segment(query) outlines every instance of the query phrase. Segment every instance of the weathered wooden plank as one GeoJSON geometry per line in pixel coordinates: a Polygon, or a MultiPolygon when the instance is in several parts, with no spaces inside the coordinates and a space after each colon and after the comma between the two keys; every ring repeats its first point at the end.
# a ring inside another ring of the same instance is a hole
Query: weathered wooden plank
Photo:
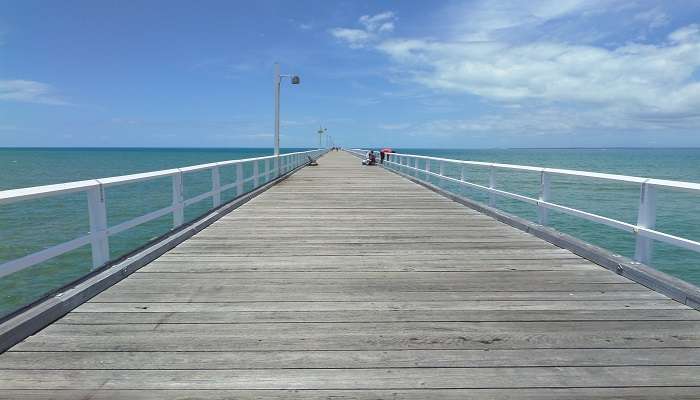
{"type": "Polygon", "coordinates": [[[13,349],[21,351],[196,351],[327,350],[450,349],[602,348],[635,348],[700,347],[700,321],[676,321],[671,324],[663,322],[613,321],[554,322],[530,322],[507,323],[501,322],[460,323],[455,322],[403,323],[364,323],[330,324],[326,323],[222,324],[207,324],[81,325],[79,329],[69,325],[52,325],[40,334],[28,338],[13,349]]]}
{"type": "Polygon", "coordinates": [[[524,300],[488,300],[464,301],[460,300],[442,301],[319,301],[247,301],[229,302],[133,303],[87,302],[75,310],[79,312],[198,312],[215,311],[219,312],[238,311],[327,311],[350,310],[381,311],[454,310],[510,310],[514,311],[537,310],[629,310],[637,309],[650,310],[687,309],[678,303],[668,299],[662,300],[647,299],[649,300],[578,301],[524,300]]]}
{"type": "Polygon", "coordinates": [[[678,337],[670,337],[682,342],[700,340],[700,321],[677,321],[671,324],[661,322],[631,321],[588,321],[584,325],[574,321],[498,322],[483,322],[477,323],[454,321],[402,322],[383,321],[367,323],[357,322],[335,323],[318,322],[312,323],[284,323],[280,322],[251,324],[112,324],[87,324],[83,325],[53,324],[41,331],[43,335],[71,336],[116,335],[145,335],[160,334],[213,336],[232,335],[239,337],[254,337],[261,333],[271,338],[295,336],[312,337],[336,336],[343,333],[349,335],[373,335],[396,334],[400,336],[430,336],[438,334],[455,335],[470,335],[497,334],[501,333],[515,337],[519,335],[535,334],[552,335],[560,334],[574,337],[578,335],[605,336],[612,334],[622,335],[626,332],[643,337],[675,331],[678,337]]]}
{"type": "Polygon", "coordinates": [[[432,290],[437,291],[507,291],[515,287],[519,288],[528,287],[535,291],[545,291],[549,289],[560,291],[607,291],[624,290],[630,285],[632,290],[635,286],[627,283],[566,283],[554,280],[539,282],[532,282],[517,280],[496,282],[490,281],[480,282],[467,281],[463,282],[437,282],[433,284],[418,281],[409,283],[376,281],[370,282],[335,282],[273,283],[252,283],[240,282],[236,284],[189,284],[185,281],[180,285],[163,282],[150,288],[144,285],[128,283],[118,287],[122,293],[179,293],[183,294],[192,293],[210,293],[218,291],[228,293],[239,292],[288,292],[292,291],[315,292],[347,292],[414,291],[423,292],[432,290]]]}
{"type": "Polygon", "coordinates": [[[664,299],[668,301],[666,297],[636,285],[616,285],[610,290],[602,290],[592,291],[580,290],[562,291],[558,290],[542,291],[485,291],[481,290],[469,291],[430,291],[426,292],[416,291],[405,292],[399,291],[369,291],[352,293],[348,292],[289,292],[271,291],[221,292],[194,291],[184,295],[180,293],[154,293],[150,292],[134,293],[124,293],[116,290],[103,292],[88,303],[171,303],[222,302],[226,303],[239,302],[274,301],[278,302],[291,301],[306,301],[310,302],[321,301],[359,301],[461,301],[544,300],[562,300],[579,301],[664,299]]]}
{"type": "Polygon", "coordinates": [[[336,323],[359,322],[403,322],[452,321],[460,322],[515,321],[529,322],[546,321],[589,321],[610,320],[621,321],[625,320],[644,321],[700,321],[700,314],[691,310],[677,308],[669,309],[633,309],[625,308],[613,310],[554,310],[550,309],[541,311],[523,310],[395,310],[389,311],[383,310],[293,311],[211,311],[133,312],[73,312],[62,319],[56,324],[118,324],[145,323],[156,324],[179,323],[223,323],[236,324],[270,322],[332,322],[336,323]]]}
{"type": "Polygon", "coordinates": [[[506,260],[496,260],[487,264],[477,263],[463,263],[459,264],[439,263],[395,263],[363,265],[357,265],[357,263],[337,264],[330,262],[319,264],[303,264],[279,262],[267,263],[262,262],[252,263],[247,261],[239,262],[209,261],[165,262],[151,265],[135,274],[134,277],[144,277],[150,274],[164,274],[159,276],[170,274],[174,279],[178,273],[206,274],[215,273],[236,274],[240,272],[348,272],[400,272],[404,271],[427,272],[474,272],[525,271],[599,271],[599,267],[588,263],[551,262],[531,263],[523,263],[506,260]]]}
{"type": "Polygon", "coordinates": [[[101,370],[120,369],[206,370],[255,369],[286,369],[300,367],[317,369],[384,368],[474,368],[547,366],[551,367],[634,366],[682,366],[695,364],[700,356],[700,348],[668,349],[537,349],[515,350],[440,350],[326,351],[318,352],[308,351],[248,352],[244,351],[206,352],[38,352],[11,351],[4,356],[0,370],[58,370],[89,369],[101,370]]]}
{"type": "Polygon", "coordinates": [[[206,274],[196,273],[147,273],[135,274],[130,278],[130,282],[140,281],[147,285],[157,283],[153,281],[184,280],[199,283],[206,283],[210,281],[217,281],[223,283],[251,280],[258,282],[276,282],[280,281],[295,282],[301,282],[331,280],[355,280],[364,281],[389,280],[393,282],[407,282],[418,280],[429,282],[436,282],[459,280],[482,280],[487,281],[494,278],[507,279],[536,279],[546,277],[554,279],[563,279],[569,276],[573,279],[585,279],[589,281],[620,282],[628,282],[627,280],[609,271],[601,271],[593,269],[581,270],[573,269],[564,271],[513,271],[509,270],[490,272],[477,271],[463,272],[425,272],[403,271],[394,272],[354,271],[330,272],[320,271],[312,273],[288,271],[280,272],[268,271],[262,272],[210,273],[206,274]]]}
{"type": "Polygon", "coordinates": [[[276,272],[227,274],[214,273],[210,275],[180,273],[175,276],[164,274],[158,276],[148,275],[141,275],[120,283],[119,287],[123,289],[146,286],[151,287],[157,285],[167,289],[172,285],[178,285],[182,288],[188,288],[193,285],[203,287],[237,286],[254,284],[263,287],[267,285],[304,285],[322,287],[365,285],[369,287],[389,284],[395,288],[404,287],[432,287],[436,289],[456,290],[472,287],[476,284],[488,285],[507,282],[515,287],[534,281],[544,282],[552,284],[563,283],[573,284],[578,283],[601,284],[629,283],[626,279],[609,271],[598,273],[594,271],[531,271],[523,272],[517,271],[485,272],[453,272],[449,273],[433,272],[429,273],[405,271],[405,272],[318,272],[311,274],[304,272],[276,272]]]}
{"type": "Polygon", "coordinates": [[[607,399],[628,400],[656,400],[660,399],[697,400],[698,387],[621,387],[609,388],[591,387],[589,388],[564,388],[560,389],[542,388],[530,389],[526,388],[510,389],[403,389],[311,390],[193,390],[189,389],[151,390],[144,389],[122,390],[99,389],[93,390],[0,390],[0,398],[16,400],[44,400],[48,398],[56,400],[74,400],[79,399],[102,400],[127,399],[132,400],[250,400],[256,399],[271,400],[324,400],[333,399],[356,400],[398,399],[413,400],[437,399],[446,400],[462,400],[466,399],[485,400],[593,400],[607,399]]]}
{"type": "Polygon", "coordinates": [[[291,263],[300,264],[304,262],[290,261],[297,258],[310,257],[317,257],[321,259],[333,260],[339,258],[346,258],[350,261],[355,259],[356,265],[361,265],[369,259],[381,259],[399,258],[411,261],[419,261],[431,258],[436,261],[445,260],[453,260],[462,258],[467,261],[506,260],[510,261],[525,260],[579,260],[581,259],[568,252],[543,250],[539,251],[511,251],[507,250],[495,251],[487,251],[473,250],[468,252],[468,255],[463,252],[450,252],[430,253],[426,252],[398,255],[394,253],[378,254],[374,253],[370,255],[354,253],[344,254],[296,254],[300,252],[289,254],[264,254],[259,253],[251,254],[242,254],[238,252],[230,254],[212,253],[191,253],[185,252],[175,253],[163,256],[163,261],[176,260],[184,261],[199,260],[229,260],[236,263],[236,258],[247,260],[252,258],[276,260],[287,260],[291,263]]]}
{"type": "Polygon", "coordinates": [[[625,367],[552,367],[510,368],[418,368],[396,369],[342,369],[208,370],[169,371],[148,370],[4,370],[0,377],[0,387],[8,389],[48,389],[63,390],[78,387],[89,389],[177,389],[182,388],[201,389],[323,389],[412,388],[416,389],[435,388],[537,388],[541,387],[568,388],[575,381],[577,387],[678,386],[700,386],[700,366],[641,366],[625,367]]]}

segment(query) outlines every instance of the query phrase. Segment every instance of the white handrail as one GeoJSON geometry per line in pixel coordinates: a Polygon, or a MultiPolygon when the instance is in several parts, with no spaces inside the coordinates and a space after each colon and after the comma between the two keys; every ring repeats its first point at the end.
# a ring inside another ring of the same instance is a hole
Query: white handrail
{"type": "Polygon", "coordinates": [[[612,174],[563,169],[528,166],[510,164],[492,163],[450,159],[400,153],[390,153],[391,157],[398,156],[454,163],[458,164],[479,166],[532,172],[536,172],[560,175],[573,176],[632,183],[645,183],[658,187],[662,187],[692,191],[696,191],[700,190],[700,183],[677,181],[612,174]]]}
{"type": "MultiPolygon", "coordinates": [[[[700,242],[654,230],[656,219],[656,188],[664,188],[687,191],[700,194],[700,183],[668,180],[621,175],[574,170],[460,160],[401,153],[389,153],[384,162],[385,167],[401,171],[413,171],[416,179],[426,181],[419,177],[419,173],[426,178],[430,176],[489,193],[491,206],[495,206],[495,196],[507,197],[537,206],[540,224],[544,225],[548,223],[547,210],[553,210],[635,234],[636,239],[634,259],[640,263],[650,264],[652,255],[652,244],[654,240],[700,253],[700,242]],[[633,224],[551,202],[550,197],[551,187],[549,179],[551,175],[569,176],[573,177],[604,180],[636,184],[640,184],[640,196],[637,223],[633,224]],[[531,197],[495,188],[495,172],[500,169],[540,173],[540,194],[538,198],[531,197]],[[489,187],[464,180],[464,166],[475,166],[489,169],[489,187]],[[456,165],[462,169],[460,179],[444,175],[444,163],[456,165]],[[430,169],[430,163],[438,163],[441,171],[435,172],[430,169]],[[425,169],[419,168],[417,160],[425,160],[425,169]]],[[[354,149],[347,151],[359,157],[364,157],[368,150],[354,149]]]]}
{"type": "Polygon", "coordinates": [[[221,192],[236,188],[236,198],[244,194],[244,184],[253,181],[253,190],[278,176],[308,163],[308,157],[315,158],[327,152],[327,148],[308,151],[289,153],[271,156],[231,160],[157,171],[80,181],[0,191],[0,205],[65,194],[83,192],[87,193],[90,231],[87,235],[0,264],[0,277],[16,272],[74,250],[87,244],[91,245],[93,269],[99,267],[110,261],[108,237],[169,214],[173,214],[173,229],[184,224],[184,207],[208,198],[212,198],[212,209],[221,205],[221,192]],[[112,226],[108,226],[105,196],[105,188],[129,183],[134,183],[163,177],[172,177],[172,205],[159,209],[112,226]],[[211,170],[211,190],[188,199],[183,198],[183,175],[188,173],[211,170]],[[234,182],[222,186],[220,180],[220,167],[236,165],[234,182]],[[254,172],[253,176],[243,179],[243,164],[252,163],[254,172]],[[260,161],[264,162],[263,170],[259,171],[260,161]]]}

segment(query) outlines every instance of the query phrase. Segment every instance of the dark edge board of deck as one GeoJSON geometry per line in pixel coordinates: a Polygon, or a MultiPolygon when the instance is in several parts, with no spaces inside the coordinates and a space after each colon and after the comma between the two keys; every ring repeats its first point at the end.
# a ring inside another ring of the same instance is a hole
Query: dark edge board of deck
{"type": "Polygon", "coordinates": [[[541,225],[473,200],[454,194],[425,181],[400,171],[382,166],[386,170],[392,172],[445,197],[506,224],[542,239],[556,246],[570,251],[575,254],[644,286],[669,297],[696,310],[700,310],[700,288],[696,286],[646,265],[617,254],[546,226],[541,225]]]}
{"type": "Polygon", "coordinates": [[[123,256],[82,279],[67,286],[11,317],[0,324],[0,354],[59,319],[77,307],[125,278],[191,237],[227,214],[241,206],[309,164],[306,163],[266,183],[262,186],[240,196],[165,234],[159,238],[123,256]]]}

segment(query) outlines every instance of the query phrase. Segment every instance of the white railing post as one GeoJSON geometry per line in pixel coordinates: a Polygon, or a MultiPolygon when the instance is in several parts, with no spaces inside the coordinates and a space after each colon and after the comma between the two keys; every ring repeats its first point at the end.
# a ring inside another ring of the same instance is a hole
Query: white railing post
{"type": "Polygon", "coordinates": [[[173,216],[173,227],[176,228],[184,223],[184,209],[183,186],[183,175],[181,171],[173,175],[172,182],[172,194],[173,216]]]}
{"type": "Polygon", "coordinates": [[[444,176],[444,162],[442,161],[440,161],[439,166],[439,174],[442,176],[444,176]]]}
{"type": "Polygon", "coordinates": [[[264,166],[263,175],[265,178],[265,182],[269,182],[271,178],[271,174],[272,172],[270,166],[270,159],[265,159],[264,166]]]}
{"type": "Polygon", "coordinates": [[[221,191],[220,176],[220,172],[219,167],[213,167],[211,171],[212,185],[212,195],[213,207],[217,207],[221,205],[221,191]]]}
{"type": "Polygon", "coordinates": [[[92,259],[92,265],[93,269],[100,267],[109,261],[109,247],[107,231],[107,220],[104,187],[100,183],[98,186],[87,191],[89,219],[92,259]]]}
{"type": "MultiPolygon", "coordinates": [[[[539,201],[549,202],[550,198],[550,176],[546,172],[542,171],[541,174],[540,190],[539,201]]],[[[548,209],[542,205],[538,205],[538,220],[541,225],[548,225],[548,209]]]]}
{"type": "MultiPolygon", "coordinates": [[[[641,184],[640,199],[638,214],[637,227],[648,228],[654,228],[656,220],[656,191],[654,186],[645,182],[641,184]]],[[[640,235],[638,231],[635,229],[636,236],[635,253],[634,259],[641,263],[650,264],[652,256],[653,240],[640,235]]]]}
{"type": "MultiPolygon", "coordinates": [[[[491,165],[489,176],[489,188],[494,190],[496,182],[495,171],[495,167],[491,165]]],[[[496,197],[495,193],[494,193],[490,191],[489,194],[489,206],[494,207],[495,207],[495,203],[496,197]]]]}
{"type": "Polygon", "coordinates": [[[240,162],[236,164],[236,195],[240,197],[243,193],[243,166],[241,162],[240,162]]]}
{"type": "Polygon", "coordinates": [[[253,162],[253,178],[254,188],[257,188],[259,180],[259,160],[258,162],[257,160],[253,162]]]}
{"type": "Polygon", "coordinates": [[[466,167],[464,166],[461,167],[460,175],[460,179],[461,181],[465,181],[465,171],[466,167]]]}
{"type": "Polygon", "coordinates": [[[430,159],[425,158],[425,172],[426,170],[425,176],[425,180],[428,181],[429,181],[429,174],[431,170],[430,169],[430,159]]]}

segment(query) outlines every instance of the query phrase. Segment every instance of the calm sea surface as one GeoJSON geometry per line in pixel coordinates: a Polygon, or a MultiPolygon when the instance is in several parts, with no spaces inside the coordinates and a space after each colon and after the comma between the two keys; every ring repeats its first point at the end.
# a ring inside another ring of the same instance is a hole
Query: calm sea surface
{"type": "MultiPolygon", "coordinates": [[[[0,149],[0,190],[157,170],[224,160],[271,155],[271,149],[0,149]]],[[[397,149],[397,151],[448,158],[562,168],[688,181],[700,182],[700,149],[522,149],[454,150],[397,149]]],[[[0,263],[79,237],[88,231],[85,194],[79,193],[0,206],[0,263]]],[[[73,252],[0,279],[0,317],[83,275],[90,270],[90,248],[86,246],[73,252]]],[[[638,185],[593,180],[552,177],[552,200],[557,203],[633,223],[636,219],[639,194],[638,185]]],[[[109,224],[113,225],[169,205],[171,201],[170,177],[114,187],[106,191],[109,224]]],[[[700,195],[664,189],[658,192],[657,227],[661,231],[700,241],[700,195]]],[[[550,211],[550,224],[559,230],[627,256],[634,255],[634,239],[631,234],[550,211]]],[[[700,284],[700,258],[697,254],[655,242],[652,266],[695,284],[700,284]]],[[[110,237],[111,258],[116,258],[167,232],[173,220],[169,215],[110,237]]],[[[497,187],[535,197],[539,190],[539,175],[535,173],[497,172],[497,187]]],[[[210,173],[204,172],[185,175],[185,197],[189,198],[210,189],[210,173]]],[[[498,198],[497,207],[528,219],[537,220],[535,207],[517,201],[498,198]]],[[[471,167],[466,170],[468,180],[488,185],[488,172],[485,168],[471,167]]],[[[212,203],[209,199],[186,208],[186,219],[191,220],[207,210],[212,203]]],[[[484,202],[488,198],[482,193],[450,184],[440,186],[484,202]]],[[[222,185],[235,180],[233,168],[222,168],[222,185]]],[[[445,172],[459,178],[460,171],[448,167],[445,172]]],[[[233,198],[233,191],[224,192],[223,200],[233,198]]],[[[301,149],[284,149],[284,153],[301,149]]],[[[245,175],[249,177],[252,171],[246,170],[245,175]]]]}

